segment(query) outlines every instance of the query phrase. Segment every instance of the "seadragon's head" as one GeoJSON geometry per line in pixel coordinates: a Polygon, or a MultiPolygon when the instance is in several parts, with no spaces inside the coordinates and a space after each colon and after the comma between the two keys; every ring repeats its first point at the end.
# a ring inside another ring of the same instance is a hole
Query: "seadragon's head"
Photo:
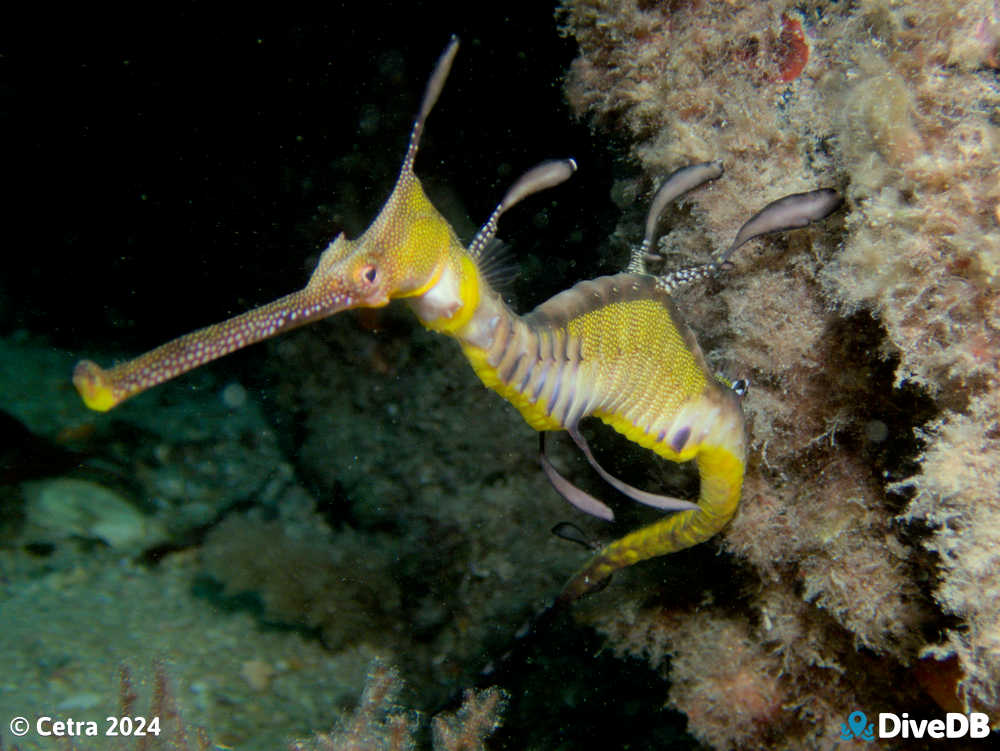
{"type": "Polygon", "coordinates": [[[342,233],[329,244],[305,288],[230,319],[183,336],[145,354],[107,370],[88,360],[81,361],[74,370],[73,382],[88,407],[103,412],[138,393],[231,352],[306,323],[352,308],[385,306],[391,299],[418,296],[434,285],[448,263],[466,251],[450,225],[427,198],[413,168],[423,125],[441,92],[459,45],[454,36],[439,60],[428,83],[396,185],[376,219],[361,237],[351,241],[342,233]]]}

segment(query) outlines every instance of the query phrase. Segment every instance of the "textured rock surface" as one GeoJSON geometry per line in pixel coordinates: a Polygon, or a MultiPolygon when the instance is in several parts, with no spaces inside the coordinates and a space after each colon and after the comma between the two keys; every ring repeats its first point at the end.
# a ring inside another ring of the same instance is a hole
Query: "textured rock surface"
{"type": "MultiPolygon", "coordinates": [[[[680,301],[720,370],[753,383],[745,403],[754,448],[741,511],[721,543],[749,566],[744,603],[752,618],[740,626],[743,651],[707,650],[696,660],[685,654],[692,621],[651,607],[633,615],[639,632],[664,631],[659,648],[631,634],[603,607],[593,616],[622,650],[679,655],[670,668],[673,702],[687,711],[694,734],[716,747],[770,745],[766,728],[752,729],[754,710],[772,690],[749,689],[747,725],[701,712],[685,697],[707,676],[736,671],[732,658],[754,664],[782,656],[770,670],[774,690],[808,722],[786,730],[782,744],[822,747],[836,737],[839,723],[854,706],[873,707],[881,700],[868,686],[820,678],[845,674],[863,658],[874,686],[904,675],[921,656],[957,656],[960,671],[942,680],[962,706],[998,711],[1000,679],[1000,403],[1000,205],[997,61],[998,16],[991,2],[808,4],[739,2],[704,4],[578,1],[562,6],[563,29],[581,45],[566,84],[577,113],[628,139],[646,177],[617,191],[630,198],[648,191],[653,178],[689,162],[720,158],[728,168],[725,177],[692,195],[664,249],[698,260],[727,243],[742,220],[770,199],[820,185],[839,187],[848,203],[840,221],[743,249],[723,287],[686,291],[680,301]]],[[[717,631],[731,621],[721,604],[689,615],[717,631]]]]}

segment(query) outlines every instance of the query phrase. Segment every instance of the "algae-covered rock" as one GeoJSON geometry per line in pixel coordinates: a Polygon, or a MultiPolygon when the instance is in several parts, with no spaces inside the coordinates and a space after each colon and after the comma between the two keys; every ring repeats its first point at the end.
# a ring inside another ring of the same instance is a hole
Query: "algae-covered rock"
{"type": "Polygon", "coordinates": [[[56,544],[74,537],[99,540],[113,548],[124,552],[137,553],[164,541],[166,532],[158,521],[144,514],[120,494],[99,484],[75,478],[56,478],[25,484],[27,524],[24,535],[27,542],[56,544]]]}
{"type": "MultiPolygon", "coordinates": [[[[732,2],[708,4],[564,0],[559,19],[581,49],[567,77],[566,96],[576,112],[628,142],[642,172],[628,193],[650,191],[658,178],[685,164],[718,158],[727,173],[664,218],[670,252],[700,263],[728,243],[745,217],[780,195],[822,186],[834,187],[846,198],[840,221],[741,248],[720,286],[694,285],[674,297],[718,371],[754,384],[744,401],[750,446],[741,510],[718,541],[741,573],[740,622],[762,653],[718,649],[707,655],[690,648],[690,634],[723,633],[733,606],[722,581],[691,582],[703,592],[696,611],[651,597],[649,580],[636,596],[644,605],[629,624],[614,589],[588,618],[607,634],[612,648],[656,660],[673,654],[671,701],[688,715],[690,732],[714,747],[822,748],[838,742],[842,720],[857,707],[912,711],[920,704],[995,714],[1000,704],[1000,588],[1000,503],[996,469],[1000,464],[1000,284],[1000,185],[995,172],[1000,154],[997,5],[991,0],[914,3],[865,0],[855,3],[732,2]],[[786,709],[779,723],[757,721],[758,691],[746,690],[734,661],[755,668],[766,654],[782,656],[778,684],[786,709]],[[918,685],[916,664],[929,658],[946,667],[918,685]],[[726,718],[703,710],[716,700],[726,706],[726,718]],[[723,687],[703,677],[730,676],[723,687]],[[832,679],[853,672],[865,681],[832,679]]],[[[625,225],[618,234],[636,237],[641,230],[625,225]]]]}

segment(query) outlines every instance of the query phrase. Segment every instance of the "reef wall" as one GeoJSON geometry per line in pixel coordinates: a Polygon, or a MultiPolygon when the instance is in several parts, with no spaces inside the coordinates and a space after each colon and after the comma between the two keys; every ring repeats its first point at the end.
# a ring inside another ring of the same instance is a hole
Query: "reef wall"
{"type": "MultiPolygon", "coordinates": [[[[688,715],[691,732],[713,747],[823,748],[837,743],[841,724],[851,710],[976,709],[1000,717],[1000,217],[999,9],[991,0],[827,3],[574,0],[559,10],[564,32],[581,46],[565,86],[575,113],[628,141],[643,175],[615,186],[621,204],[644,203],[656,178],[690,162],[721,158],[727,174],[694,194],[664,223],[673,229],[659,251],[684,263],[703,262],[713,249],[724,248],[749,214],[782,195],[822,186],[838,187],[847,200],[840,220],[743,248],[721,283],[686,290],[677,297],[718,371],[752,381],[746,403],[752,452],[741,511],[719,543],[746,575],[733,602],[709,583],[685,606],[639,586],[613,588],[580,609],[619,652],[644,655],[669,676],[671,702],[688,715]]],[[[629,238],[639,234],[635,221],[618,229],[629,238]]]]}

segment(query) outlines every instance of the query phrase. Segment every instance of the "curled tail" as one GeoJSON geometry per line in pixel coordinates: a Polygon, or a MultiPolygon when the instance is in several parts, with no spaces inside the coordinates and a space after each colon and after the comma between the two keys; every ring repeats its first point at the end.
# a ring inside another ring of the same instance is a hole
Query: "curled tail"
{"type": "Polygon", "coordinates": [[[702,446],[696,459],[701,481],[701,490],[697,509],[678,512],[646,526],[611,543],[595,554],[591,559],[566,585],[556,601],[556,606],[568,604],[582,596],[601,587],[614,572],[643,560],[672,553],[705,541],[720,531],[735,514],[739,503],[745,464],[742,440],[737,447],[702,446]]]}

